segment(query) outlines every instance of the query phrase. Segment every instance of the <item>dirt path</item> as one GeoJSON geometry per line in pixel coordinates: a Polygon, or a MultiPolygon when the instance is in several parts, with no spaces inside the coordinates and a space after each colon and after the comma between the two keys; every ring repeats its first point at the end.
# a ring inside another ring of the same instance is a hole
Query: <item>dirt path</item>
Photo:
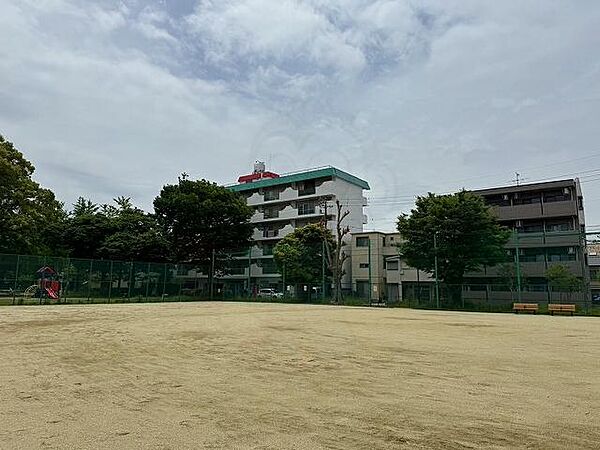
{"type": "Polygon", "coordinates": [[[293,305],[219,303],[180,304],[13,307],[0,308],[0,448],[101,448],[188,449],[197,448],[365,448],[537,448],[541,449],[600,448],[600,318],[511,315],[293,305]]]}

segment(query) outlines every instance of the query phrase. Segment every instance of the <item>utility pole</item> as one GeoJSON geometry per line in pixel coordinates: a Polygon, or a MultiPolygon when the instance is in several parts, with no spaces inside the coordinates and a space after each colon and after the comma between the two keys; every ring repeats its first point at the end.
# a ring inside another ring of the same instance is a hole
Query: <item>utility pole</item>
{"type": "Polygon", "coordinates": [[[519,234],[516,228],[513,233],[514,233],[515,243],[515,265],[516,265],[515,269],[517,280],[517,298],[518,302],[521,302],[521,277],[519,247],[519,234]]]}
{"type": "Polygon", "coordinates": [[[325,239],[323,239],[322,244],[322,293],[321,297],[323,301],[325,298],[326,279],[326,275],[325,254],[325,239]]]}
{"type": "Polygon", "coordinates": [[[437,230],[436,232],[435,230],[433,239],[434,241],[434,258],[435,280],[435,286],[436,304],[436,308],[438,309],[440,308],[439,287],[438,266],[438,262],[437,239],[437,230]]]}

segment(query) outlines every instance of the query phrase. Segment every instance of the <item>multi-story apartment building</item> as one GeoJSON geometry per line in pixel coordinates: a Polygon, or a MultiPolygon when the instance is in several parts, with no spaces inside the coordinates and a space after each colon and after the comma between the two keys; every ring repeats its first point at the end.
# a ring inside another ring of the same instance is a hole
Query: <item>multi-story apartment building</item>
{"type": "Polygon", "coordinates": [[[401,238],[399,233],[386,233],[375,231],[353,233],[351,242],[352,280],[352,290],[355,295],[376,302],[396,303],[408,298],[414,299],[419,298],[432,298],[434,281],[430,274],[410,267],[403,262],[399,256],[398,247],[401,238]]]}
{"type": "MultiPolygon", "coordinates": [[[[578,178],[479,190],[473,192],[482,196],[493,209],[501,224],[515,231],[507,246],[508,260],[514,262],[519,261],[519,268],[522,274],[523,300],[546,301],[552,300],[546,277],[548,268],[556,264],[564,265],[574,274],[585,282],[589,276],[586,258],[584,232],[585,234],[583,198],[578,178]]],[[[508,300],[512,294],[506,292],[499,282],[499,266],[493,266],[476,273],[471,273],[466,281],[470,286],[465,294],[466,299],[470,296],[480,298],[484,295],[489,299],[508,300]]],[[[582,293],[580,301],[584,300],[582,293]]]]}
{"type": "MultiPolygon", "coordinates": [[[[255,227],[253,238],[254,244],[250,252],[236,259],[232,273],[227,278],[232,281],[238,280],[237,290],[255,289],[263,287],[274,287],[281,288],[281,279],[273,258],[273,247],[284,237],[299,227],[312,223],[324,222],[327,204],[326,226],[336,233],[336,218],[335,201],[339,200],[344,210],[350,211],[343,223],[352,232],[362,231],[366,218],[364,211],[367,201],[363,194],[364,190],[370,189],[368,182],[334,167],[324,167],[280,175],[265,170],[264,163],[257,162],[252,174],[240,177],[237,184],[227,187],[247,198],[247,204],[255,209],[252,221],[255,227]]],[[[346,272],[349,280],[350,274],[349,263],[346,272]]]]}

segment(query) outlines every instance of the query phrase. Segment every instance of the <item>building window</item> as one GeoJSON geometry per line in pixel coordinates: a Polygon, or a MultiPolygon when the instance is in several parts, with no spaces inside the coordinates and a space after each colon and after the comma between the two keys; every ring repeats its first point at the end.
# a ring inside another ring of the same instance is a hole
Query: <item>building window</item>
{"type": "Polygon", "coordinates": [[[543,249],[535,248],[527,248],[519,250],[519,258],[520,262],[545,262],[545,257],[543,249]]]}
{"type": "Polygon", "coordinates": [[[268,227],[263,230],[263,237],[267,238],[276,237],[278,236],[278,229],[268,227]]]}
{"type": "Polygon", "coordinates": [[[562,201],[571,201],[571,190],[567,187],[563,189],[552,190],[544,192],[543,197],[545,203],[548,203],[562,201]]]}
{"type": "Polygon", "coordinates": [[[387,261],[386,268],[387,270],[391,270],[393,271],[398,270],[399,266],[399,262],[395,260],[393,261],[387,261]]]}
{"type": "Polygon", "coordinates": [[[519,232],[526,233],[538,233],[543,232],[544,227],[542,222],[525,222],[519,230],[519,232]]]}
{"type": "Polygon", "coordinates": [[[485,199],[488,205],[493,206],[500,206],[498,207],[510,206],[510,198],[508,194],[503,194],[501,195],[492,195],[488,197],[485,199]]]}
{"type": "Polygon", "coordinates": [[[279,193],[280,193],[278,189],[268,189],[270,190],[265,190],[264,195],[264,200],[267,201],[278,200],[279,198],[279,193]]]}
{"type": "Polygon", "coordinates": [[[573,229],[571,220],[562,220],[546,221],[546,232],[557,232],[572,231],[573,229]]]}
{"type": "Polygon", "coordinates": [[[314,179],[302,182],[298,183],[298,195],[301,196],[312,195],[316,193],[316,187],[314,179]]]}
{"type": "Polygon", "coordinates": [[[298,203],[298,215],[302,215],[315,214],[315,204],[312,202],[306,202],[302,203],[298,203]]]}
{"type": "Polygon", "coordinates": [[[369,237],[357,237],[356,240],[356,247],[368,247],[369,245],[369,237]]]}
{"type": "Polygon", "coordinates": [[[369,268],[369,263],[359,263],[359,268],[364,269],[369,268]]]}
{"type": "Polygon", "coordinates": [[[264,219],[268,219],[275,218],[279,217],[279,209],[275,207],[269,207],[271,208],[266,208],[265,207],[263,217],[264,215],[264,219]]]}
{"type": "Polygon", "coordinates": [[[549,262],[557,262],[572,261],[576,260],[576,254],[575,247],[559,247],[555,248],[547,248],[547,257],[549,262]]]}
{"type": "Polygon", "coordinates": [[[513,205],[537,204],[541,202],[541,194],[538,192],[524,192],[522,193],[515,193],[514,198],[513,205]]]}

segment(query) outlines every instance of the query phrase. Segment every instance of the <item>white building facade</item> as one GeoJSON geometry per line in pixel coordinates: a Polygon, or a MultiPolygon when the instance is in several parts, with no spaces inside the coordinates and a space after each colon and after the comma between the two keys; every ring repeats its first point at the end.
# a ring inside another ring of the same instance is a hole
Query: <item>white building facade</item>
{"type": "MultiPolygon", "coordinates": [[[[344,210],[350,212],[342,224],[350,228],[351,233],[361,232],[367,219],[363,211],[368,202],[362,193],[370,188],[366,181],[334,167],[324,167],[280,175],[265,171],[264,164],[257,163],[252,174],[240,177],[238,184],[228,186],[228,188],[243,195],[247,200],[247,204],[256,210],[251,220],[255,227],[253,236],[254,244],[250,253],[245,256],[238,256],[236,267],[227,278],[239,280],[244,290],[268,287],[281,287],[281,278],[273,258],[273,247],[283,238],[298,228],[311,223],[322,223],[325,219],[325,205],[327,205],[327,226],[335,235],[337,219],[335,203],[339,200],[344,210]]],[[[351,265],[348,264],[346,277],[351,280],[351,265]]]]}

